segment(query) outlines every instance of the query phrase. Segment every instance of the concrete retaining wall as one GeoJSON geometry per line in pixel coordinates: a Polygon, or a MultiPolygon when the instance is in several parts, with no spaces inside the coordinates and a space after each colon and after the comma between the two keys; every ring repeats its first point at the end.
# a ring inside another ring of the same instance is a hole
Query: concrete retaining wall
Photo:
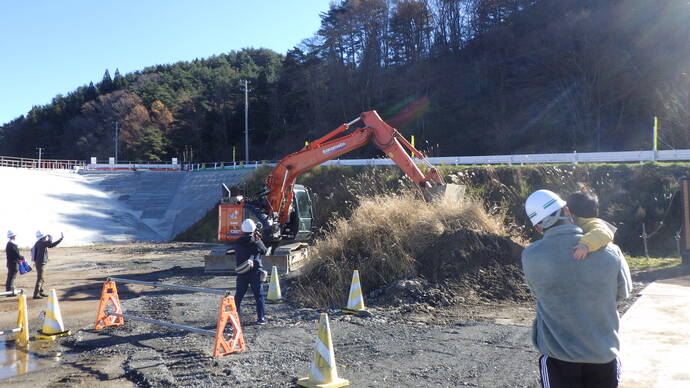
{"type": "Polygon", "coordinates": [[[37,230],[57,236],[63,231],[65,235],[64,246],[72,246],[139,241],[169,241],[204,216],[219,200],[221,193],[221,183],[231,186],[236,184],[253,172],[248,170],[199,172],[130,172],[87,174],[81,175],[69,172],[46,171],[8,168],[0,168],[0,179],[3,183],[0,193],[0,234],[5,236],[9,228],[18,234],[17,241],[21,247],[30,247],[35,241],[35,234],[37,230]]]}

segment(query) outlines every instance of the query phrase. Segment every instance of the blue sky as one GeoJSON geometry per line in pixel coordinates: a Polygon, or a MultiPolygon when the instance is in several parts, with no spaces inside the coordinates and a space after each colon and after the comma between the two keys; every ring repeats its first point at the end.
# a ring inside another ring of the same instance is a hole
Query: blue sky
{"type": "Polygon", "coordinates": [[[83,0],[0,0],[0,126],[29,111],[32,106],[48,104],[56,94],[65,94],[84,84],[100,81],[106,68],[112,75],[117,67],[122,74],[142,69],[147,66],[201,58],[247,47],[265,47],[283,54],[304,39],[312,37],[319,27],[319,14],[328,10],[330,0],[203,0],[191,1],[169,0],[121,0],[117,1],[83,0]]]}

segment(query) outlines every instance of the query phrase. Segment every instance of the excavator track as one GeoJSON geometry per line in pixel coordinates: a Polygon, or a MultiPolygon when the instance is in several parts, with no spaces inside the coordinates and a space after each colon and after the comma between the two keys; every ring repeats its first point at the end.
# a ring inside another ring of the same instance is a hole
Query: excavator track
{"type": "MultiPolygon", "coordinates": [[[[264,255],[262,258],[263,267],[269,270],[275,265],[280,274],[285,274],[296,271],[308,260],[308,244],[303,242],[291,242],[293,243],[279,245],[273,249],[270,255],[264,255]]],[[[227,245],[220,245],[212,249],[209,255],[204,256],[204,272],[211,274],[235,274],[235,264],[236,262],[232,244],[227,245]]]]}

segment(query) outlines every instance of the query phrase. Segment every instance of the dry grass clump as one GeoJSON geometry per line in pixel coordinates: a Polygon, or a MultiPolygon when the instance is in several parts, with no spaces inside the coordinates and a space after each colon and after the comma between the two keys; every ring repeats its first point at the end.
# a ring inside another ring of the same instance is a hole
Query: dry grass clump
{"type": "MultiPolygon", "coordinates": [[[[369,290],[418,274],[419,255],[431,248],[441,236],[451,234],[461,229],[502,236],[506,235],[502,214],[490,214],[479,201],[467,198],[460,201],[447,200],[431,203],[424,202],[417,191],[409,190],[400,193],[360,198],[350,217],[333,219],[327,233],[314,244],[311,254],[312,260],[296,280],[294,296],[299,304],[321,307],[345,305],[353,270],[358,268],[364,289],[369,290]]],[[[437,252],[442,253],[443,247],[439,246],[437,252]]]]}

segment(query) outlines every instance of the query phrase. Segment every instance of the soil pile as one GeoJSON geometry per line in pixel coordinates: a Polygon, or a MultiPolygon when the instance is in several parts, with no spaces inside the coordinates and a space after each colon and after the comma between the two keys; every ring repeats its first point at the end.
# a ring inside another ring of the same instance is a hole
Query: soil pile
{"type": "Polygon", "coordinates": [[[435,282],[442,282],[451,284],[453,289],[460,290],[464,295],[472,294],[488,299],[511,300],[520,301],[530,299],[530,294],[525,284],[520,258],[523,246],[507,237],[465,228],[442,234],[434,244],[421,253],[419,261],[425,263],[420,269],[420,275],[435,282]]]}
{"type": "Polygon", "coordinates": [[[529,294],[519,267],[521,246],[506,233],[503,214],[487,211],[481,202],[468,198],[459,202],[453,201],[426,203],[412,190],[403,193],[361,198],[349,218],[338,218],[331,223],[329,230],[313,247],[312,261],[295,281],[293,294],[297,304],[314,307],[345,306],[353,269],[358,269],[364,292],[371,295],[373,304],[392,305],[423,300],[431,304],[444,305],[468,296],[492,299],[525,300],[529,294]],[[398,281],[412,279],[406,283],[398,281]]]}

